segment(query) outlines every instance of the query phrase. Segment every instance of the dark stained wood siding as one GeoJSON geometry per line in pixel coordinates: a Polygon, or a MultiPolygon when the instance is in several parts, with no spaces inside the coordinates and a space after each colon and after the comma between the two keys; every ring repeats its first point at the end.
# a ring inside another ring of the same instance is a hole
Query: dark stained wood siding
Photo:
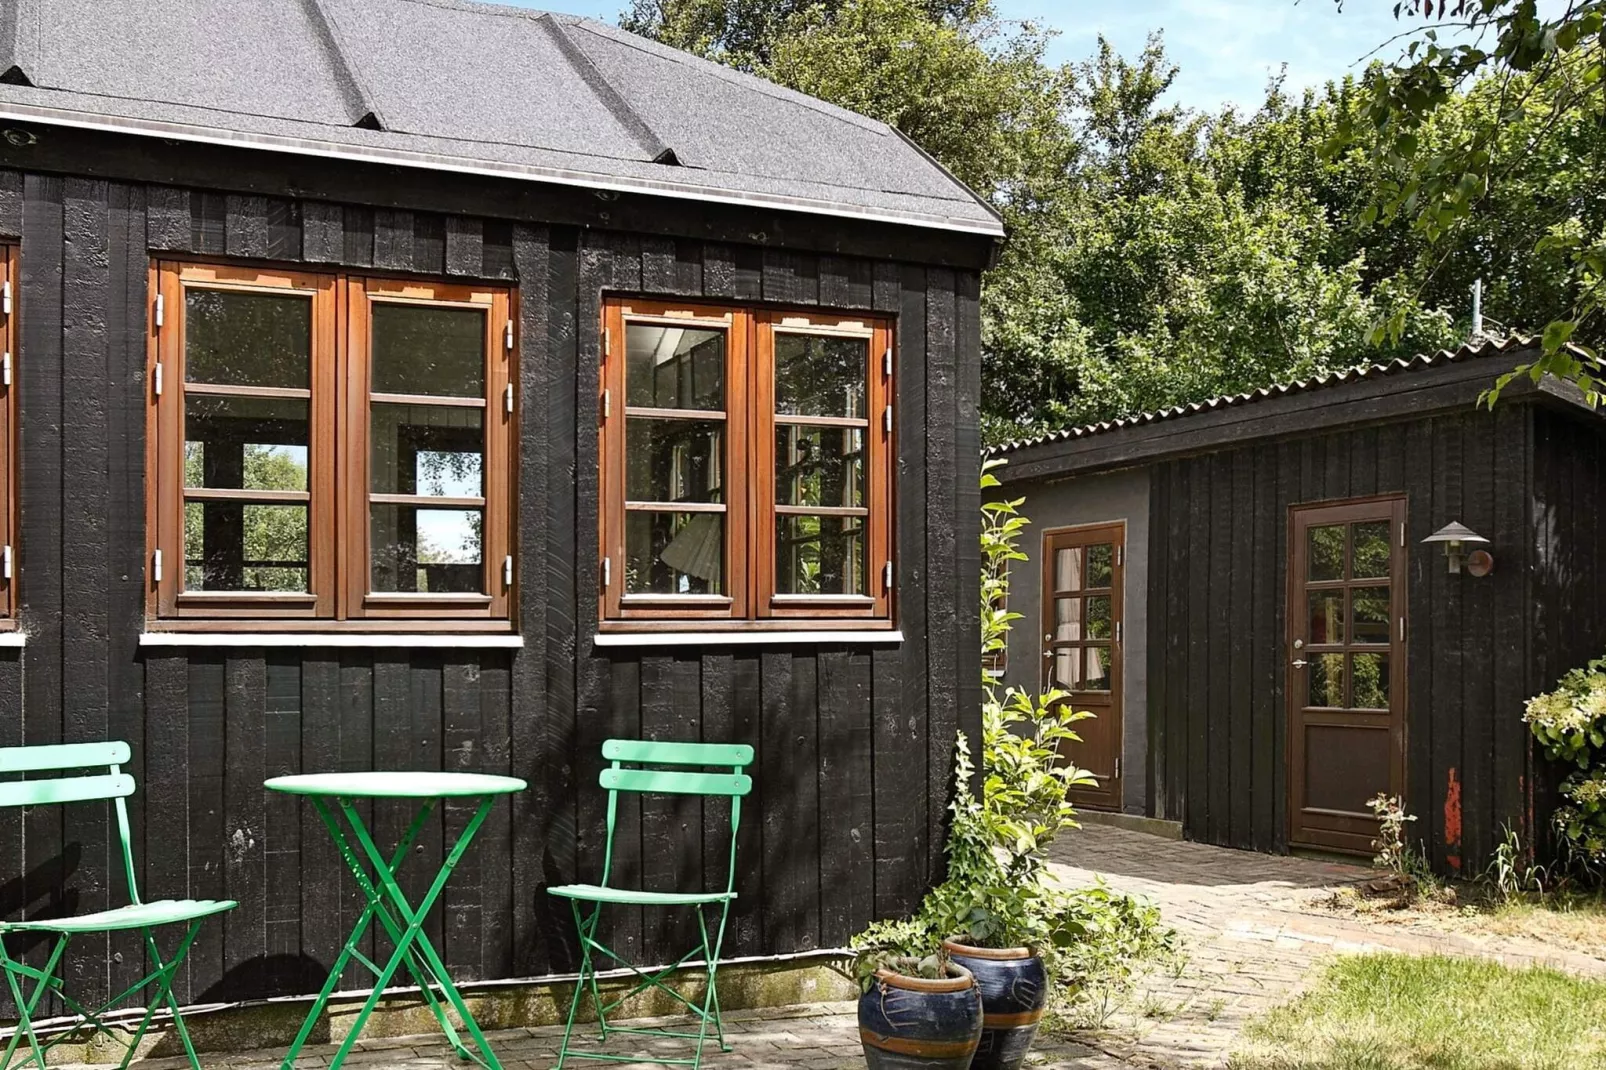
{"type": "MultiPolygon", "coordinates": [[[[955,731],[978,737],[980,696],[976,622],[978,278],[970,271],[583,228],[105,180],[0,172],[0,237],[21,238],[21,580],[26,653],[0,652],[0,744],[122,737],[133,743],[135,842],[147,897],[233,896],[242,908],[205,929],[176,988],[184,1000],[229,1000],[314,991],[354,922],[360,900],[310,809],[261,791],[263,777],[296,771],[378,768],[472,769],[525,776],[531,790],[498,807],[428,923],[446,961],[460,978],[532,977],[576,967],[569,916],[550,907],[545,885],[599,877],[603,833],[598,746],[611,735],[751,741],[760,755],[740,842],[739,903],[725,953],[753,956],[838,946],[871,919],[909,911],[944,865],[941,843],[955,731]],[[142,650],[147,266],[155,253],[233,257],[511,281],[519,288],[519,621],[523,651],[142,650]],[[882,310],[898,317],[897,570],[903,645],[593,649],[597,607],[595,394],[600,298],[607,289],[882,310]]],[[[123,896],[111,828],[94,807],[0,812],[0,837],[27,876],[7,884],[6,910],[92,909],[123,896]]],[[[649,800],[621,820],[625,874],[681,885],[718,881],[726,852],[721,808],[649,800]]],[[[88,1000],[131,981],[140,956],[131,938],[76,941],[66,971],[88,1000]]],[[[687,922],[619,911],[609,941],[652,962],[679,957],[687,922]]],[[[468,814],[448,806],[425,835],[411,889],[468,814]]],[[[381,832],[395,834],[401,812],[379,807],[372,817],[381,832]]]]}
{"type": "Polygon", "coordinates": [[[1289,505],[1394,493],[1408,496],[1409,611],[1407,793],[1416,836],[1427,842],[1436,868],[1478,873],[1508,820],[1532,843],[1526,796],[1531,779],[1523,703],[1544,682],[1606,647],[1606,618],[1588,574],[1604,537],[1593,507],[1601,498],[1602,446],[1596,430],[1511,401],[1490,412],[1469,410],[1300,438],[1273,439],[1157,463],[1151,484],[1148,703],[1150,780],[1155,815],[1182,821],[1189,839],[1270,851],[1287,849],[1286,568],[1289,505]],[[1491,538],[1496,570],[1485,579],[1449,575],[1441,552],[1419,540],[1454,519],[1491,538]],[[1572,628],[1569,642],[1541,655],[1544,638],[1572,628]],[[1574,497],[1591,502],[1588,517],[1575,513],[1574,497]],[[1535,420],[1544,449],[1534,450],[1535,420]]]}

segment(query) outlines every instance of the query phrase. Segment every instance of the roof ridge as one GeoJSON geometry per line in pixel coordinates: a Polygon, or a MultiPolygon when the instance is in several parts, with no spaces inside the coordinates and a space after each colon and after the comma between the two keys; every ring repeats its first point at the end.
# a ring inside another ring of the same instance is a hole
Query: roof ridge
{"type": "Polygon", "coordinates": [[[324,0],[300,0],[300,5],[313,28],[326,56],[332,66],[351,117],[351,125],[367,129],[386,129],[388,125],[381,114],[374,97],[348,57],[348,52],[333,14],[326,9],[324,0]]]}
{"type": "Polygon", "coordinates": [[[546,32],[571,66],[605,107],[631,134],[653,160],[664,160],[666,152],[673,159],[674,150],[616,88],[579,43],[575,41],[553,13],[543,13],[534,21],[546,32]]]}

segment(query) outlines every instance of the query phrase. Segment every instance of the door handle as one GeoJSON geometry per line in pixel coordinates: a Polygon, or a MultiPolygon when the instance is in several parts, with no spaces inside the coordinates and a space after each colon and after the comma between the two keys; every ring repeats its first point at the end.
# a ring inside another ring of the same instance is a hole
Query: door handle
{"type": "Polygon", "coordinates": [[[1291,665],[1296,668],[1303,668],[1309,663],[1303,659],[1297,659],[1291,662],[1291,665]]]}

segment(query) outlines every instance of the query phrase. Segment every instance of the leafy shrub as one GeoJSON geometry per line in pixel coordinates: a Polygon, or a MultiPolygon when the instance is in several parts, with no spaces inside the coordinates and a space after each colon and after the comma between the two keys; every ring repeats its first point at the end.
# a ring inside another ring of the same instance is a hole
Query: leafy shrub
{"type": "Polygon", "coordinates": [[[1606,862],[1606,656],[1566,673],[1555,689],[1530,699],[1523,717],[1549,758],[1574,767],[1560,787],[1565,803],[1556,810],[1552,820],[1577,865],[1595,875],[1606,862]]]}

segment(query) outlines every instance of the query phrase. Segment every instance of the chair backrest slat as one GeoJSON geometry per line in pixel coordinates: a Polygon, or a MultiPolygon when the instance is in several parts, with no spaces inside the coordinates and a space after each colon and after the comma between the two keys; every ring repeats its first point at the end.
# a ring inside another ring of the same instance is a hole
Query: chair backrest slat
{"type": "Polygon", "coordinates": [[[603,758],[614,761],[668,765],[721,766],[730,767],[750,765],[753,759],[753,748],[746,744],[694,743],[683,742],[610,739],[603,744],[603,758]]]}
{"type": "Polygon", "coordinates": [[[56,804],[96,800],[122,799],[132,795],[136,789],[133,778],[126,773],[20,781],[0,784],[0,807],[56,804]]]}
{"type": "Polygon", "coordinates": [[[129,744],[121,741],[99,742],[0,748],[0,773],[13,773],[105,767],[127,764],[131,755],[129,744]]]}
{"type": "Polygon", "coordinates": [[[699,773],[661,770],[608,768],[602,771],[598,780],[602,787],[611,791],[726,796],[745,796],[751,791],[752,779],[744,774],[714,773],[699,773]]]}

